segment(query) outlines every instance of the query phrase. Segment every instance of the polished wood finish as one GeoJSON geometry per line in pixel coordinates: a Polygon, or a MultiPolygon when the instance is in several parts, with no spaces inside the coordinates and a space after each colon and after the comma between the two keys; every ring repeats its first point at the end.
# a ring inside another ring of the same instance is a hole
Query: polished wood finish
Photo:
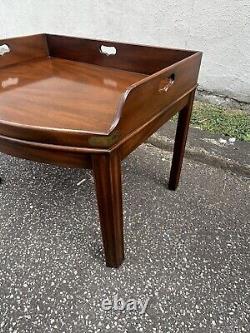
{"type": "Polygon", "coordinates": [[[40,134],[38,142],[83,146],[88,145],[88,141],[83,139],[86,133],[108,135],[112,127],[121,96],[128,86],[142,79],[145,75],[114,69],[60,59],[49,58],[6,68],[0,72],[0,82],[7,82],[12,79],[15,84],[6,87],[6,83],[0,87],[0,129],[2,134],[30,141],[40,134]]]}
{"type": "Polygon", "coordinates": [[[121,162],[119,153],[115,151],[109,154],[93,155],[92,157],[94,177],[95,177],[96,191],[98,203],[101,226],[104,247],[106,262],[107,267],[119,267],[124,259],[123,223],[122,202],[121,177],[121,162]]]}
{"type": "Polygon", "coordinates": [[[189,126],[193,105],[195,90],[190,94],[188,103],[179,113],[178,122],[177,127],[174,148],[173,157],[168,187],[171,190],[176,190],[179,183],[180,176],[183,160],[188,132],[189,126]]]}
{"type": "MultiPolygon", "coordinates": [[[[42,144],[35,142],[28,141],[11,138],[4,136],[0,135],[0,151],[7,154],[21,158],[34,161],[41,162],[63,166],[72,167],[92,169],[91,152],[87,149],[83,149],[75,147],[71,147],[56,145],[42,144]]],[[[96,153],[101,153],[106,151],[100,150],[96,150],[96,153]]]]}
{"type": "Polygon", "coordinates": [[[120,114],[120,120],[117,126],[122,136],[125,136],[137,129],[144,126],[146,122],[150,121],[159,115],[167,107],[174,101],[183,96],[188,92],[196,89],[198,73],[201,59],[199,53],[192,55],[187,59],[179,62],[148,77],[133,85],[127,92],[126,97],[121,107],[120,114]],[[174,82],[167,92],[159,90],[163,81],[166,85],[170,77],[174,77],[174,82]],[[131,115],[132,109],[137,111],[133,113],[133,119],[131,115]]]}
{"type": "Polygon", "coordinates": [[[114,42],[43,34],[32,36],[1,40],[0,45],[7,44],[11,51],[0,57],[0,151],[15,156],[36,161],[66,166],[93,169],[96,185],[96,189],[106,262],[107,266],[118,267],[124,258],[121,175],[121,161],[176,113],[180,112],[176,136],[176,140],[169,184],[169,189],[176,189],[179,181],[194,94],[196,88],[201,59],[200,52],[134,45],[114,42]]]}
{"type": "Polygon", "coordinates": [[[47,35],[47,38],[50,55],[53,57],[57,57],[80,62],[95,64],[101,66],[108,67],[150,75],[160,70],[186,58],[198,52],[191,51],[170,49],[155,47],[134,45],[114,42],[78,38],[53,35],[47,35]],[[110,55],[110,56],[103,55],[100,51],[102,45],[109,47],[115,47],[117,52],[114,56],[110,55]]]}
{"type": "Polygon", "coordinates": [[[19,64],[23,62],[31,61],[35,59],[47,57],[49,56],[48,46],[47,44],[46,35],[33,35],[35,36],[24,37],[19,37],[11,39],[4,39],[0,40],[0,45],[6,44],[11,51],[3,56],[0,56],[0,69],[12,65],[19,64]]]}
{"type": "Polygon", "coordinates": [[[123,160],[127,155],[128,155],[156,131],[168,120],[185,106],[188,101],[189,97],[188,93],[187,93],[165,108],[160,112],[152,119],[148,121],[141,127],[135,130],[128,135],[122,140],[119,141],[115,147],[117,150],[118,146],[123,160]]]}

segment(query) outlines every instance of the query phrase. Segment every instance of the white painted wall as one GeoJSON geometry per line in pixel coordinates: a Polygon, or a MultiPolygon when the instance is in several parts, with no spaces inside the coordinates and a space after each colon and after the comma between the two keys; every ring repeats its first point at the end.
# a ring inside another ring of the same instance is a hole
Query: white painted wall
{"type": "Polygon", "coordinates": [[[236,99],[250,103],[250,0],[164,0],[55,0],[0,0],[0,38],[44,32],[63,34],[120,41],[200,50],[204,52],[200,81],[201,88],[236,99]]]}

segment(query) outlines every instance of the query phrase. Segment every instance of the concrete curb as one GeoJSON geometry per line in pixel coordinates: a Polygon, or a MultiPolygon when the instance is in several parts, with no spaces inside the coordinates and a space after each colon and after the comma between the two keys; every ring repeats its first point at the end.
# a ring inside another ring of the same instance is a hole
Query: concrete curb
{"type": "MultiPolygon", "coordinates": [[[[236,145],[223,145],[219,144],[220,136],[211,134],[200,130],[196,128],[190,128],[189,133],[189,137],[186,148],[185,157],[189,159],[207,164],[216,167],[231,171],[245,177],[250,177],[250,163],[248,163],[249,156],[248,152],[250,144],[245,142],[237,142],[236,145]]],[[[168,151],[173,151],[174,141],[174,133],[176,125],[174,122],[170,122],[162,128],[155,134],[148,139],[147,142],[156,147],[168,151]]]]}
{"type": "Polygon", "coordinates": [[[197,90],[196,94],[196,98],[197,100],[202,102],[209,103],[224,107],[224,108],[237,109],[242,110],[248,112],[250,112],[250,103],[246,102],[243,102],[233,98],[213,92],[210,92],[203,89],[199,87],[197,90]]]}

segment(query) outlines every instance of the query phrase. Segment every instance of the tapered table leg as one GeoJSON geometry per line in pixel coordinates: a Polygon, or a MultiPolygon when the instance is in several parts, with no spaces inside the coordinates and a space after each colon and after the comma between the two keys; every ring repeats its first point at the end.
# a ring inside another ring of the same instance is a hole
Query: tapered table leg
{"type": "Polygon", "coordinates": [[[103,242],[106,261],[106,265],[109,267],[119,267],[124,259],[124,250],[123,227],[122,195],[121,176],[121,161],[117,153],[112,153],[110,154],[97,154],[92,156],[93,170],[95,179],[96,189],[100,220],[103,242]]]}
{"type": "Polygon", "coordinates": [[[168,188],[171,190],[176,190],[179,182],[185,150],[186,143],[188,132],[189,127],[190,119],[192,112],[195,90],[190,95],[189,103],[185,108],[180,111],[178,121],[175,139],[174,149],[169,181],[168,188]]]}

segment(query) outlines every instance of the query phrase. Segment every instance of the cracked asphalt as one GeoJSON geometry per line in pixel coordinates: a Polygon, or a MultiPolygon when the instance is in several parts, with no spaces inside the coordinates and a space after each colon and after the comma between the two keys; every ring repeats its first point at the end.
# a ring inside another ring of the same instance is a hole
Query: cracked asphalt
{"type": "Polygon", "coordinates": [[[168,191],[167,186],[171,154],[149,145],[141,145],[123,164],[123,177],[125,228],[126,260],[119,270],[105,268],[93,180],[90,170],[68,169],[25,161],[0,154],[0,173],[4,180],[0,187],[0,333],[87,332],[129,332],[165,332],[204,332],[233,333],[250,332],[250,316],[249,185],[247,180],[221,169],[188,160],[184,164],[180,186],[176,192],[168,191]],[[135,310],[131,311],[103,310],[101,304],[104,299],[112,300],[116,294],[125,301],[132,299],[145,301],[149,297],[149,303],[145,315],[135,310]],[[82,180],[81,186],[76,185],[82,180]]]}

